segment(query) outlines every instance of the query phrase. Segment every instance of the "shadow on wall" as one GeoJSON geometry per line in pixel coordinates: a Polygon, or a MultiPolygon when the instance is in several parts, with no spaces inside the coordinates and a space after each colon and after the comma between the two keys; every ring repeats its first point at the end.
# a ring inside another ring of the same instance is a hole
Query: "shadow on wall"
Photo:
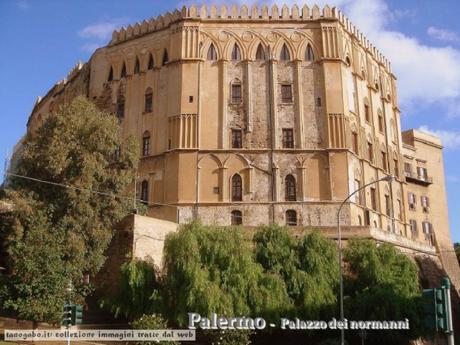
{"type": "MultiPolygon", "coordinates": [[[[415,259],[419,268],[420,272],[420,282],[423,289],[435,288],[439,288],[441,285],[441,280],[448,275],[442,267],[440,267],[438,263],[429,257],[425,256],[416,256],[415,259]]],[[[451,287],[451,292],[452,310],[455,340],[456,343],[460,343],[460,297],[458,292],[452,284],[451,287]]]]}

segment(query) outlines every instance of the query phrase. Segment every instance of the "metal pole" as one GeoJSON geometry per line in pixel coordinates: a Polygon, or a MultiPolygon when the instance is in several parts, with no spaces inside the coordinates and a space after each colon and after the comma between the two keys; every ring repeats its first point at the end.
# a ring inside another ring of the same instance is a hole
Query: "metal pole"
{"type": "Polygon", "coordinates": [[[447,303],[447,320],[449,332],[447,335],[448,345],[454,345],[454,333],[453,328],[452,311],[451,298],[450,285],[450,281],[447,277],[443,279],[443,284],[442,284],[446,291],[447,303]]]}
{"type": "MultiPolygon", "coordinates": [[[[357,193],[363,190],[369,186],[378,182],[385,181],[389,182],[393,181],[394,177],[389,175],[377,180],[369,183],[356,190],[349,195],[347,197],[341,204],[337,212],[337,230],[338,240],[339,262],[339,270],[340,278],[339,276],[340,288],[340,296],[339,294],[340,302],[340,319],[342,322],[343,327],[344,315],[344,300],[343,271],[343,262],[342,243],[342,239],[340,219],[340,213],[343,207],[348,200],[357,193]]],[[[341,333],[341,340],[340,344],[345,345],[345,330],[342,326],[341,333]]]]}

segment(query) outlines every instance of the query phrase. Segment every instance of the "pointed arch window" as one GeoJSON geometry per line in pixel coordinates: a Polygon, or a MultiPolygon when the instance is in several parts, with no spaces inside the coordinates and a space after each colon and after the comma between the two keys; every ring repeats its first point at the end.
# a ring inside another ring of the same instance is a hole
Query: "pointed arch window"
{"type": "Polygon", "coordinates": [[[113,81],[113,68],[111,65],[110,70],[108,76],[107,82],[108,80],[108,82],[113,81]]]}
{"type": "Polygon", "coordinates": [[[147,113],[149,113],[153,111],[153,92],[151,88],[150,87],[146,89],[145,96],[145,107],[144,111],[147,113]]]}
{"type": "Polygon", "coordinates": [[[239,174],[235,174],[232,178],[232,201],[242,201],[242,179],[240,175],[239,174]]]}
{"type": "Polygon", "coordinates": [[[148,70],[153,70],[154,68],[154,60],[152,54],[150,54],[149,57],[148,66],[148,70]]]}
{"type": "Polygon", "coordinates": [[[217,59],[217,54],[216,50],[214,46],[215,45],[211,43],[211,45],[209,47],[207,54],[207,60],[212,61],[216,61],[217,59]]]}
{"type": "Polygon", "coordinates": [[[148,204],[149,194],[149,184],[147,180],[143,180],[141,184],[141,193],[140,197],[141,201],[145,204],[148,204]]]}
{"type": "Polygon", "coordinates": [[[314,55],[313,50],[310,44],[308,44],[306,49],[305,58],[306,61],[314,61],[314,55]]]}
{"type": "Polygon", "coordinates": [[[167,64],[169,61],[168,53],[166,49],[165,49],[163,54],[163,58],[162,62],[163,66],[167,64]]]}
{"type": "Polygon", "coordinates": [[[289,51],[286,45],[287,44],[283,44],[280,54],[280,60],[283,61],[289,61],[291,60],[289,51]]]}
{"type": "Polygon", "coordinates": [[[126,65],[124,62],[123,64],[120,77],[123,78],[125,78],[127,73],[126,70],[126,65]]]}
{"type": "Polygon", "coordinates": [[[242,212],[238,210],[233,210],[231,213],[231,225],[241,225],[242,223],[242,212]]]}
{"type": "Polygon", "coordinates": [[[286,225],[289,226],[297,226],[298,223],[297,218],[297,212],[294,210],[287,210],[286,213],[286,225]]]}
{"type": "Polygon", "coordinates": [[[293,175],[290,174],[286,176],[285,181],[285,200],[288,201],[296,201],[296,183],[295,179],[293,175]]]}
{"type": "Polygon", "coordinates": [[[262,45],[263,44],[259,44],[256,52],[256,60],[266,60],[265,51],[262,45]]]}
{"type": "Polygon", "coordinates": [[[148,156],[150,153],[150,133],[149,131],[145,131],[143,135],[142,142],[142,152],[143,156],[148,156]]]}
{"type": "Polygon", "coordinates": [[[231,58],[233,61],[237,61],[241,60],[241,52],[239,46],[235,43],[232,51],[231,58]]]}
{"type": "Polygon", "coordinates": [[[139,74],[140,72],[140,63],[138,58],[136,57],[135,67],[134,70],[134,74],[139,74]]]}

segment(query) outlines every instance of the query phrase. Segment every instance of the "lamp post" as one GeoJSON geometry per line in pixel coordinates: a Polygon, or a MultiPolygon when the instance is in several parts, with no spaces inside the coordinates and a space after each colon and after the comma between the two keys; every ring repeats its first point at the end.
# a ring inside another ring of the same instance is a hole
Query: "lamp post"
{"type": "MultiPolygon", "coordinates": [[[[394,180],[394,176],[389,175],[379,179],[371,182],[359,188],[347,196],[347,197],[341,204],[337,212],[337,233],[338,237],[339,257],[340,286],[340,319],[343,327],[344,315],[344,298],[343,293],[344,295],[343,288],[343,265],[342,242],[342,238],[340,220],[340,213],[342,208],[345,204],[353,196],[359,192],[363,190],[369,186],[375,184],[379,182],[384,181],[390,182],[394,180]]],[[[341,333],[341,345],[345,345],[345,331],[342,326],[341,333]]]]}

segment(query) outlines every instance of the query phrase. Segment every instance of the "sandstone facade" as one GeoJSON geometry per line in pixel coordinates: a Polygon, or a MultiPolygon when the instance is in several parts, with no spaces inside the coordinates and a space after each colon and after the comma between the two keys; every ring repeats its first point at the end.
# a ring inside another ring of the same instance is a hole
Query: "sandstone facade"
{"type": "MultiPolygon", "coordinates": [[[[116,31],[107,46],[97,49],[87,64],[80,64],[42,99],[38,100],[29,120],[28,129],[33,132],[47,114],[77,95],[83,94],[102,108],[119,116],[124,136],[133,135],[138,138],[142,157],[139,169],[138,194],[149,206],[149,216],[180,223],[199,217],[204,223],[227,225],[236,222],[250,227],[273,222],[298,226],[328,229],[335,227],[337,207],[351,193],[361,186],[391,174],[396,181],[377,183],[346,203],[341,216],[345,236],[362,233],[379,241],[393,243],[408,250],[434,256],[453,249],[449,233],[441,146],[438,139],[415,132],[401,132],[396,83],[390,64],[339,10],[327,7],[275,7],[190,7],[116,31]],[[432,177],[429,183],[405,174],[408,160],[428,168],[423,173],[432,177]],[[414,210],[408,193],[427,196],[434,201],[431,211],[414,210]],[[420,223],[418,231],[414,231],[412,219],[420,223]]],[[[458,265],[441,255],[441,259],[459,288],[460,276],[458,265]]]]}

